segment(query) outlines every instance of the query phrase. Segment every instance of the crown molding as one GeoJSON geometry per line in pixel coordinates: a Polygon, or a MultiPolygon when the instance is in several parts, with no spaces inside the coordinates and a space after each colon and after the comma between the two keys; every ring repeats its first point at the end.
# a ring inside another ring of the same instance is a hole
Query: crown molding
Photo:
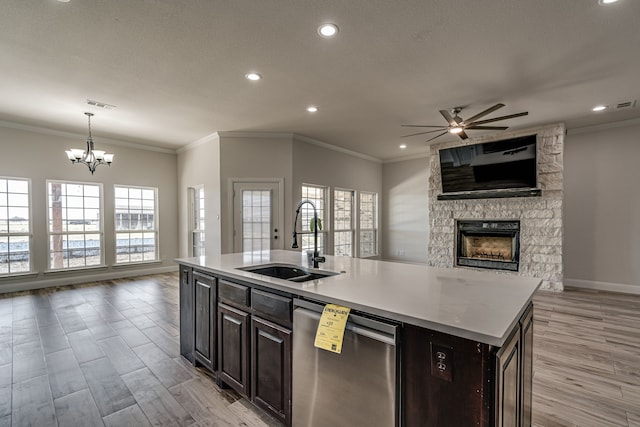
{"type": "Polygon", "coordinates": [[[192,149],[209,142],[219,142],[220,138],[220,132],[215,132],[199,139],[189,143],[177,149],[175,153],[181,154],[192,149]]]}
{"type": "Polygon", "coordinates": [[[381,159],[361,153],[340,147],[323,142],[310,137],[305,136],[293,133],[293,140],[294,140],[318,146],[327,149],[335,151],[352,156],[377,163],[384,163],[381,159]]]}
{"type": "MultiPolygon", "coordinates": [[[[271,138],[287,139],[306,143],[359,158],[378,163],[382,163],[381,159],[361,153],[350,150],[327,143],[313,138],[298,134],[289,132],[255,132],[233,131],[220,131],[204,138],[205,139],[217,134],[218,138],[254,138],[258,139],[271,138]]],[[[194,144],[198,145],[207,141],[198,140],[185,146],[190,147],[194,144]]]]}
{"type": "Polygon", "coordinates": [[[432,155],[428,152],[424,152],[426,153],[416,153],[416,154],[399,157],[396,157],[388,159],[383,160],[382,164],[386,164],[406,161],[419,159],[424,158],[428,158],[432,155]]]}
{"type": "Polygon", "coordinates": [[[291,139],[294,134],[290,132],[261,132],[239,131],[220,131],[216,133],[221,137],[228,138],[274,138],[291,139]]]}
{"type": "MultiPolygon", "coordinates": [[[[86,138],[86,134],[82,134],[71,132],[61,131],[53,129],[27,125],[5,121],[0,121],[0,127],[26,131],[72,139],[78,139],[82,140],[86,138]]],[[[120,146],[128,148],[133,148],[141,150],[157,152],[167,154],[176,154],[176,150],[157,147],[107,138],[99,137],[98,143],[102,144],[120,146]]]]}

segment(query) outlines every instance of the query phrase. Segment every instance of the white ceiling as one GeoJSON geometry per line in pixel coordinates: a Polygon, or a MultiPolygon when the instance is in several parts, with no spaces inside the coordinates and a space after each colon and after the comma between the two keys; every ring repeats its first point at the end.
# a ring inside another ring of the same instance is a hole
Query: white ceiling
{"type": "Polygon", "coordinates": [[[461,117],[470,116],[500,101],[507,106],[485,118],[527,111],[530,115],[503,122],[513,129],[563,121],[570,128],[640,117],[640,108],[593,114],[589,109],[597,103],[611,104],[640,98],[640,0],[624,0],[606,7],[593,0],[81,0],[64,3],[53,0],[3,0],[0,9],[0,121],[86,134],[85,110],[95,112],[92,125],[97,145],[101,137],[175,149],[218,131],[255,131],[292,132],[385,160],[426,151],[425,137],[399,138],[411,132],[400,124],[446,124],[437,110],[466,105],[461,117]],[[316,33],[319,23],[335,22],[341,30],[334,39],[322,39],[316,33]],[[87,98],[118,106],[108,111],[85,105],[87,98]],[[250,70],[263,74],[263,80],[252,83],[243,77],[250,70]],[[321,111],[309,115],[304,109],[314,103],[321,111]],[[409,148],[403,151],[397,147],[405,141],[409,148]]]}

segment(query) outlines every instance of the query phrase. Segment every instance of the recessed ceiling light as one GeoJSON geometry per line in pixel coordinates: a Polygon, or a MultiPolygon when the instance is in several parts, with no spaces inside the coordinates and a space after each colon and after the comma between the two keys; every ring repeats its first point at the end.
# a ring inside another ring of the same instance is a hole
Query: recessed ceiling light
{"type": "Polygon", "coordinates": [[[70,1],[71,0],[56,0],[59,2],[66,3],[70,1]]]}
{"type": "Polygon", "coordinates": [[[314,106],[310,106],[305,110],[310,113],[314,113],[318,111],[318,107],[314,106]]]}
{"type": "Polygon", "coordinates": [[[257,81],[262,79],[262,76],[258,73],[252,72],[245,74],[245,77],[249,80],[253,81],[257,81]]]}
{"type": "Polygon", "coordinates": [[[598,0],[598,3],[601,5],[606,5],[615,3],[619,1],[620,0],[598,0]]]}
{"type": "Polygon", "coordinates": [[[339,29],[336,24],[328,23],[321,25],[318,29],[318,34],[323,37],[328,38],[330,38],[334,36],[338,33],[339,29]]]}
{"type": "Polygon", "coordinates": [[[606,110],[608,107],[605,105],[597,105],[590,109],[594,112],[598,112],[606,110]]]}
{"type": "Polygon", "coordinates": [[[398,147],[401,149],[406,149],[407,147],[407,145],[406,144],[402,144],[398,147]]]}

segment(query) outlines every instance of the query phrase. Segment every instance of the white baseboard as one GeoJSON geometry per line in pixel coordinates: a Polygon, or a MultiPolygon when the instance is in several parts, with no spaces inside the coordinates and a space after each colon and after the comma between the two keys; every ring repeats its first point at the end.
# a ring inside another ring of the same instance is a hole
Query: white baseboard
{"type": "Polygon", "coordinates": [[[636,285],[617,283],[594,281],[579,279],[567,279],[565,278],[563,282],[565,287],[579,288],[596,290],[630,294],[640,294],[640,286],[636,285]]]}
{"type": "Polygon", "coordinates": [[[5,293],[45,288],[58,286],[62,286],[108,280],[139,276],[172,272],[177,272],[179,267],[176,265],[163,266],[134,269],[121,269],[89,274],[66,276],[51,278],[22,281],[15,283],[0,283],[0,294],[5,293]]]}

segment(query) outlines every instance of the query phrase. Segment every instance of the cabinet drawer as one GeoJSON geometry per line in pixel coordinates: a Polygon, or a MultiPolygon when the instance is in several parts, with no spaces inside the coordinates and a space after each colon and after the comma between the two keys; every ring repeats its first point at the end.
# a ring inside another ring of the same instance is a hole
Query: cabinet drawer
{"type": "Polygon", "coordinates": [[[256,289],[253,289],[251,298],[252,306],[252,313],[257,316],[267,319],[284,326],[291,327],[292,322],[291,318],[292,314],[292,299],[256,289]]]}
{"type": "Polygon", "coordinates": [[[220,280],[218,287],[218,297],[220,301],[239,308],[248,308],[250,304],[250,288],[246,286],[222,280],[220,280]]]}

